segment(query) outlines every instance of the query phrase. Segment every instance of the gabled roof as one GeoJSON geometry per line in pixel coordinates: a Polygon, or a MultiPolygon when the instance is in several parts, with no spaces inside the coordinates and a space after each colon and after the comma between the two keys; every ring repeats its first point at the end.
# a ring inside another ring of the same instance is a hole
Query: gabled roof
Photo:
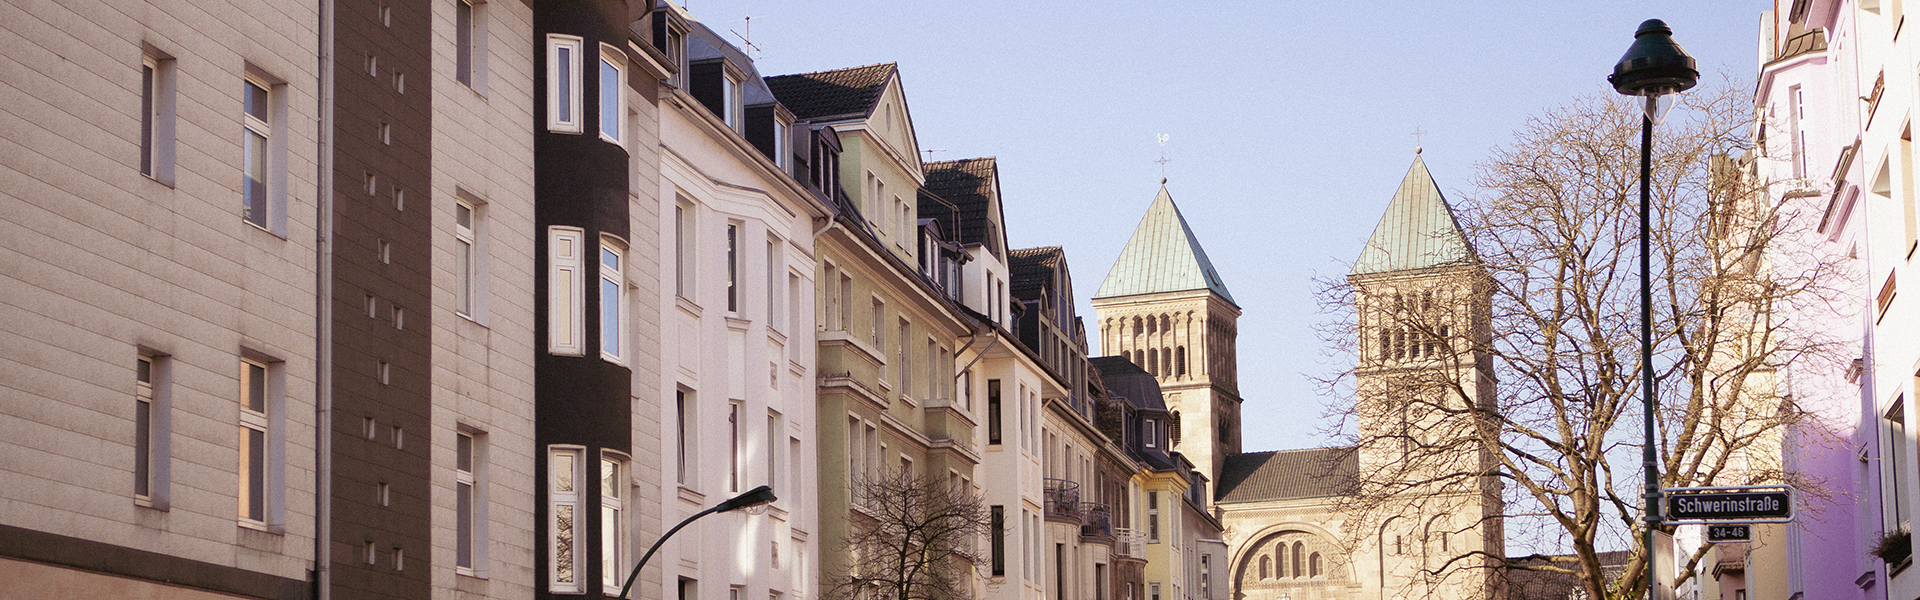
{"type": "Polygon", "coordinates": [[[1348,494],[1357,478],[1357,454],[1352,446],[1235,454],[1227,456],[1216,485],[1216,499],[1220,502],[1248,502],[1329,497],[1348,494]]]}
{"type": "Polygon", "coordinates": [[[1009,251],[1008,261],[1009,269],[1009,291],[1012,297],[1024,300],[1036,299],[1044,288],[1050,287],[1054,280],[1054,274],[1063,261],[1064,253],[1061,245],[1047,247],[1016,249],[1009,251]]]}
{"type": "Polygon", "coordinates": [[[956,240],[963,244],[986,244],[991,248],[998,248],[1002,240],[994,240],[990,244],[985,238],[991,233],[996,235],[1001,228],[988,226],[990,221],[997,222],[1001,220],[1001,215],[994,213],[992,199],[997,191],[997,164],[995,156],[924,163],[925,183],[923,188],[953,205],[957,212],[952,217],[952,224],[957,227],[956,240]]]}
{"type": "Polygon", "coordinates": [[[1163,185],[1103,283],[1094,297],[1103,298],[1191,290],[1211,290],[1230,303],[1237,305],[1186,222],[1163,185]]]}
{"type": "Polygon", "coordinates": [[[776,98],[800,120],[811,120],[827,117],[852,116],[865,117],[876,106],[889,79],[897,70],[897,63],[879,64],[808,73],[784,75],[766,78],[765,83],[776,98]]]}
{"type": "Polygon", "coordinates": [[[1350,274],[1357,275],[1421,269],[1473,261],[1473,253],[1453,213],[1418,153],[1350,274]]]}

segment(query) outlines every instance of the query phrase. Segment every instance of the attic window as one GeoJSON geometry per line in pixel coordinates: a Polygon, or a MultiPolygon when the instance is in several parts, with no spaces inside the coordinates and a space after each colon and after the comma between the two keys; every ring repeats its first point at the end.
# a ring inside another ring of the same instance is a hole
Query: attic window
{"type": "Polygon", "coordinates": [[[741,77],[737,76],[729,69],[724,76],[722,104],[724,108],[722,117],[725,123],[731,128],[739,130],[744,120],[744,109],[741,96],[741,77]]]}

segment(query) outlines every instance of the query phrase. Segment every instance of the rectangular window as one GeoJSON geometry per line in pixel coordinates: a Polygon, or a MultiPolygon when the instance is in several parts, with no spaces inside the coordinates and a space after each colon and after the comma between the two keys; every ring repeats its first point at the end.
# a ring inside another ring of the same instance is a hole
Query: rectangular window
{"type": "Polygon", "coordinates": [[[682,197],[675,207],[675,274],[676,296],[690,300],[695,300],[695,235],[694,206],[682,197]]]}
{"type": "Polygon", "coordinates": [[[766,484],[776,490],[783,489],[777,479],[778,468],[781,458],[779,454],[780,444],[778,443],[781,418],[777,412],[769,411],[766,434],[764,443],[767,449],[766,460],[766,484]]]}
{"type": "Polygon", "coordinates": [[[897,368],[898,388],[902,398],[910,397],[911,381],[911,324],[905,320],[900,320],[898,324],[897,351],[897,368]]]}
{"type": "Polygon", "coordinates": [[[741,93],[741,82],[731,73],[727,73],[724,78],[723,91],[723,105],[724,109],[723,120],[727,126],[736,130],[740,130],[743,122],[743,108],[741,93]]]}
{"type": "Polygon", "coordinates": [[[603,589],[610,591],[621,587],[623,577],[627,571],[624,567],[625,527],[624,519],[625,457],[603,452],[601,459],[600,478],[601,517],[600,521],[601,557],[601,569],[603,589]]]}
{"type": "Polygon", "coordinates": [[[994,445],[1002,444],[1002,418],[1001,379],[989,379],[987,383],[987,413],[988,443],[994,445]]]}
{"type": "Polygon", "coordinates": [[[455,277],[456,313],[473,319],[478,313],[478,297],[481,286],[480,267],[482,263],[480,237],[481,204],[460,197],[456,200],[455,217],[455,277]]]}
{"type": "Polygon", "coordinates": [[[262,525],[277,524],[278,507],[274,503],[275,487],[271,482],[278,474],[271,461],[279,441],[273,426],[278,418],[279,391],[276,379],[278,362],[272,370],[264,360],[242,358],[240,366],[240,403],[238,434],[239,459],[238,514],[243,523],[262,525]]]}
{"type": "Polygon", "coordinates": [[[549,350],[552,354],[576,356],[584,355],[584,230],[574,227],[550,226],[548,248],[549,260],[548,285],[548,328],[549,350]]]}
{"type": "Polygon", "coordinates": [[[136,504],[161,510],[168,510],[170,469],[170,361],[166,356],[143,352],[136,361],[135,420],[134,492],[136,504]]]}
{"type": "Polygon", "coordinates": [[[853,281],[850,274],[842,273],[839,279],[840,297],[843,301],[840,305],[837,320],[840,329],[844,331],[851,331],[854,310],[853,281]]]}
{"type": "Polygon", "coordinates": [[[1148,600],[1161,600],[1161,584],[1157,582],[1149,583],[1149,593],[1148,600]]]}
{"type": "Polygon", "coordinates": [[[739,279],[740,269],[739,237],[740,223],[729,222],[726,227],[725,247],[726,267],[726,277],[727,311],[736,313],[740,311],[740,306],[742,298],[742,286],[739,279]]]}
{"type": "Polygon", "coordinates": [[[941,399],[936,392],[940,388],[939,381],[941,376],[940,369],[940,348],[930,337],[926,344],[926,353],[927,359],[925,396],[929,402],[941,399]]]}
{"type": "Polygon", "coordinates": [[[823,276],[820,281],[823,295],[822,328],[828,331],[844,330],[845,326],[840,314],[840,306],[844,297],[836,283],[839,278],[837,267],[830,263],[824,263],[823,276]]]}
{"type": "Polygon", "coordinates": [[[625,307],[624,294],[625,288],[622,261],[625,249],[623,244],[615,238],[603,236],[601,240],[599,273],[600,335],[601,358],[618,363],[624,361],[623,341],[625,307]]]}
{"type": "Polygon", "coordinates": [[[874,297],[871,303],[870,340],[875,351],[883,353],[883,332],[885,309],[885,302],[878,297],[874,297]]]}
{"type": "Polygon", "coordinates": [[[1210,582],[1211,576],[1210,557],[1207,553],[1200,556],[1200,563],[1199,586],[1201,598],[1210,598],[1210,582]]]}
{"type": "Polygon", "coordinates": [[[780,240],[770,237],[767,242],[766,249],[766,321],[768,327],[777,330],[785,329],[779,321],[782,313],[779,298],[785,268],[781,259],[781,251],[782,245],[780,240]]]}
{"type": "Polygon", "coordinates": [[[624,67],[624,56],[608,46],[603,45],[599,65],[598,97],[599,133],[600,139],[617,144],[624,143],[620,124],[624,116],[624,92],[625,88],[624,67]]]}
{"type": "Polygon", "coordinates": [[[274,140],[273,98],[268,84],[250,77],[244,81],[243,94],[244,117],[242,171],[243,219],[264,229],[272,230],[270,188],[270,170],[270,150],[274,140]]]}
{"type": "Polygon", "coordinates": [[[456,80],[478,92],[485,93],[487,25],[486,20],[486,3],[475,0],[456,0],[456,80]]]}
{"type": "Polygon", "coordinates": [[[863,479],[865,460],[865,445],[859,434],[863,425],[858,417],[848,417],[847,436],[848,477],[852,493],[852,502],[857,505],[863,500],[857,491],[863,483],[863,479]]]}
{"type": "Polygon", "coordinates": [[[456,571],[461,575],[482,576],[487,543],[486,528],[487,522],[484,486],[485,460],[484,435],[460,430],[456,435],[456,571]]]}
{"type": "Polygon", "coordinates": [[[1160,539],[1160,522],[1159,491],[1147,491],[1147,534],[1149,543],[1158,543],[1160,539]]]}
{"type": "Polygon", "coordinates": [[[581,102],[580,75],[581,71],[580,56],[582,41],[580,37],[555,34],[549,34],[547,38],[547,87],[546,91],[547,125],[550,131],[565,133],[581,133],[582,127],[579,107],[581,102]]]}
{"type": "Polygon", "coordinates": [[[548,536],[549,592],[554,593],[581,593],[585,588],[578,572],[583,540],[579,534],[582,516],[579,512],[581,508],[582,467],[583,449],[578,447],[553,446],[549,450],[548,496],[548,536]]]}
{"type": "Polygon", "coordinates": [[[1904,396],[1896,399],[1884,415],[1889,438],[1882,454],[1888,469],[1882,480],[1890,482],[1884,486],[1891,491],[1890,506],[1895,525],[1905,527],[1909,519],[1905,498],[1910,485],[1909,479],[1902,469],[1911,469],[1913,446],[1910,441],[1904,419],[1904,396]]]}
{"type": "Polygon", "coordinates": [[[175,129],[175,62],[172,58],[150,54],[143,56],[142,76],[141,152],[140,173],[164,184],[174,185],[175,129]]]}
{"type": "Polygon", "coordinates": [[[692,412],[695,408],[693,394],[685,389],[676,390],[675,424],[676,430],[676,482],[684,486],[692,484],[695,467],[693,453],[697,447],[691,437],[695,432],[692,412]]]}
{"type": "Polygon", "coordinates": [[[1145,419],[1143,425],[1143,443],[1146,448],[1156,448],[1158,443],[1158,424],[1157,420],[1151,419],[1145,419]]]}
{"type": "Polygon", "coordinates": [[[786,173],[791,167],[791,154],[788,150],[789,146],[790,126],[787,122],[777,117],[774,120],[773,142],[772,146],[774,162],[779,169],[786,173]]]}
{"type": "Polygon", "coordinates": [[[741,462],[743,458],[741,451],[741,419],[742,403],[738,401],[732,401],[729,406],[728,424],[729,432],[729,491],[739,492],[741,462]]]}
{"type": "Polygon", "coordinates": [[[997,577],[1005,576],[1005,507],[996,505],[990,507],[990,533],[991,575],[997,577]]]}

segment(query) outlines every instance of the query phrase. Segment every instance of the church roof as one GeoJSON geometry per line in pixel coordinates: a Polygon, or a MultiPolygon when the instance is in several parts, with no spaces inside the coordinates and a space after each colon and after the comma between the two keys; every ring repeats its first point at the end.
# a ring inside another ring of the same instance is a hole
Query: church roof
{"type": "Polygon", "coordinates": [[[1248,502],[1327,497],[1347,494],[1357,477],[1357,454],[1352,446],[1235,454],[1227,456],[1215,488],[1218,502],[1248,502]]]}
{"type": "Polygon", "coordinates": [[[1449,206],[1420,156],[1416,154],[1413,164],[1404,178],[1350,274],[1357,275],[1421,269],[1471,261],[1473,253],[1449,206]]]}
{"type": "Polygon", "coordinates": [[[1236,304],[1193,233],[1163,185],[1094,298],[1102,298],[1192,290],[1210,290],[1229,302],[1236,304]]]}
{"type": "Polygon", "coordinates": [[[878,102],[885,85],[898,68],[896,62],[807,73],[784,75],[766,78],[765,83],[778,100],[800,119],[807,120],[826,117],[863,116],[869,114],[878,102]]]}

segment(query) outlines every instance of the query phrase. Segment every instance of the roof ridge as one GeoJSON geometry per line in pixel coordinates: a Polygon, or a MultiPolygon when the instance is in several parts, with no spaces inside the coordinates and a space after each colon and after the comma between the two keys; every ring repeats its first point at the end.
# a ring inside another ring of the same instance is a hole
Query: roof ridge
{"type": "Polygon", "coordinates": [[[858,70],[884,66],[891,67],[897,70],[898,66],[898,61],[889,61],[886,62],[855,66],[820,70],[807,72],[783,74],[772,76],[774,78],[813,75],[838,72],[858,70]]]}

